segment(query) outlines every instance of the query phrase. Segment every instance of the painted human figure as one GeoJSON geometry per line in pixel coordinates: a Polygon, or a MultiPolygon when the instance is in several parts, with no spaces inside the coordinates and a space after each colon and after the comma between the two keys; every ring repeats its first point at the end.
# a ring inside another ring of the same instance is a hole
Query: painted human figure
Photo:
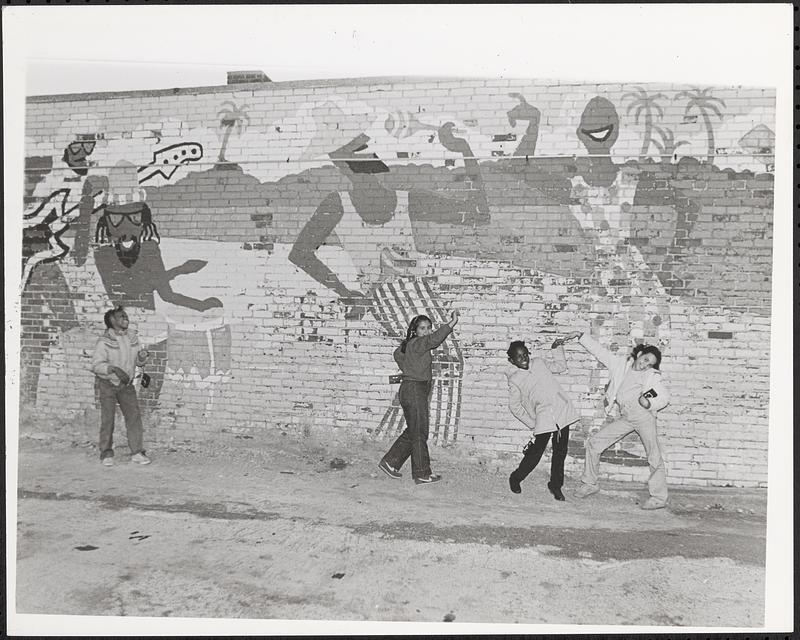
{"type": "MultiPolygon", "coordinates": [[[[166,302],[200,312],[223,307],[222,302],[216,298],[196,299],[173,290],[172,280],[180,275],[198,272],[208,263],[202,260],[189,260],[169,270],[165,268],[160,247],[160,237],[150,209],[145,200],[145,191],[139,186],[136,166],[122,160],[109,173],[108,184],[100,207],[94,210],[91,198],[87,197],[82,204],[88,211],[101,213],[96,225],[94,256],[95,264],[109,299],[132,308],[155,311],[154,292],[166,302]]],[[[160,339],[149,345],[154,357],[148,371],[152,379],[151,387],[144,394],[146,401],[154,403],[158,399],[164,379],[168,347],[167,340],[160,339]]]]}
{"type": "Polygon", "coordinates": [[[625,298],[630,306],[629,319],[643,338],[646,324],[652,330],[668,321],[667,293],[656,274],[647,264],[637,247],[630,243],[631,231],[631,212],[638,184],[639,169],[635,164],[619,166],[611,159],[610,152],[619,135],[619,117],[613,104],[605,98],[595,97],[588,102],[583,112],[576,133],[590,156],[577,159],[577,173],[571,177],[570,210],[583,228],[593,235],[597,254],[599,283],[607,289],[601,295],[613,292],[625,298]],[[615,280],[620,278],[630,283],[617,287],[615,280]]]}
{"type": "MultiPolygon", "coordinates": [[[[335,165],[352,182],[351,190],[332,192],[325,197],[296,239],[289,256],[292,262],[321,284],[337,293],[346,305],[346,317],[356,319],[370,311],[390,337],[401,337],[411,319],[421,311],[439,323],[447,320],[430,279],[423,277],[417,263],[418,255],[411,221],[433,221],[442,223],[471,224],[488,221],[488,209],[477,164],[466,140],[455,136],[453,123],[447,123],[438,129],[439,141],[449,150],[461,153],[465,159],[466,172],[475,187],[466,200],[447,198],[429,192],[392,190],[382,185],[377,175],[390,170],[375,154],[365,153],[370,138],[363,133],[329,154],[335,165]],[[334,234],[357,268],[359,289],[350,289],[335,271],[317,256],[316,251],[334,234]]],[[[456,439],[459,415],[463,358],[457,341],[449,336],[434,364],[433,441],[456,439]]],[[[399,401],[396,396],[377,429],[377,434],[402,431],[404,421],[399,401]]]]}
{"type": "Polygon", "coordinates": [[[94,259],[108,296],[114,300],[124,300],[144,309],[154,309],[153,294],[158,293],[165,301],[197,311],[203,311],[223,305],[217,298],[211,297],[201,300],[175,292],[172,287],[172,280],[179,275],[197,272],[208,263],[201,260],[190,260],[169,270],[165,269],[159,245],[160,238],[150,210],[145,201],[146,194],[138,185],[135,166],[121,160],[109,175],[109,189],[96,227],[94,259]]]}
{"type": "MultiPolygon", "coordinates": [[[[615,106],[605,98],[597,96],[587,101],[575,133],[589,155],[577,158],[566,168],[562,160],[538,159],[525,163],[524,174],[527,181],[566,205],[585,233],[594,240],[596,269],[594,279],[597,285],[592,293],[605,304],[609,298],[618,297],[625,300],[629,318],[641,338],[648,331],[651,338],[666,338],[669,312],[665,287],[631,240],[632,209],[638,186],[639,167],[636,161],[618,166],[611,157],[611,151],[619,136],[620,121],[615,106]]],[[[528,127],[515,154],[534,155],[540,113],[517,94],[513,94],[521,103],[508,112],[509,122],[515,125],[517,120],[528,120],[528,127]]]]}

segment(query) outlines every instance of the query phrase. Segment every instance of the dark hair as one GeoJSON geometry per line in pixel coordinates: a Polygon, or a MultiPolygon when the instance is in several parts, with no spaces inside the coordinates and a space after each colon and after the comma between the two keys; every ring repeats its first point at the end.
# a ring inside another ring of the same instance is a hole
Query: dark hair
{"type": "Polygon", "coordinates": [[[520,340],[511,342],[507,352],[508,357],[511,358],[515,352],[519,349],[526,348],[525,342],[520,340]]]}
{"type": "Polygon", "coordinates": [[[417,329],[420,323],[427,321],[432,326],[433,323],[429,317],[425,315],[418,315],[412,319],[407,330],[406,338],[401,342],[401,352],[405,353],[407,343],[414,337],[416,336],[417,329]]]}
{"type": "Polygon", "coordinates": [[[659,371],[662,355],[659,349],[653,345],[639,344],[634,347],[631,355],[635,360],[640,355],[649,353],[654,355],[656,360],[654,366],[652,367],[659,371]]]}
{"type": "Polygon", "coordinates": [[[107,311],[104,315],[104,322],[107,328],[112,328],[111,319],[115,314],[119,312],[124,310],[122,306],[117,306],[107,311]]]}

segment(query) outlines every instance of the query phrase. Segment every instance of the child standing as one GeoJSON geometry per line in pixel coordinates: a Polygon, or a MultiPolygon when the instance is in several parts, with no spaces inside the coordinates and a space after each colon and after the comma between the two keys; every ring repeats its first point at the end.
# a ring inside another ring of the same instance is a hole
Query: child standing
{"type": "Polygon", "coordinates": [[[576,331],[564,336],[564,341],[578,338],[578,342],[609,370],[610,379],[606,392],[605,404],[606,412],[610,412],[615,401],[620,407],[620,419],[608,424],[586,440],[585,467],[581,485],[576,492],[576,497],[586,497],[599,491],[598,478],[600,456],[603,451],[634,430],[642,440],[651,472],[648,482],[650,497],[642,506],[643,510],[666,508],[668,496],[665,467],[661,453],[656,428],[656,413],[669,403],[669,391],[663,382],[660,368],[662,354],[656,346],[638,344],[629,355],[618,356],[607,350],[586,333],[576,331]]]}
{"type": "Polygon", "coordinates": [[[92,360],[91,369],[95,375],[101,410],[101,421],[99,445],[101,461],[104,466],[114,465],[113,436],[116,406],[118,403],[124,416],[129,448],[132,454],[131,461],[143,465],[151,463],[143,449],[143,427],[136,393],[133,383],[136,364],[142,366],[150,354],[140,345],[137,332],[128,330],[129,322],[127,314],[121,306],[105,312],[104,321],[107,328],[102,337],[97,341],[92,360]]]}
{"type": "Polygon", "coordinates": [[[406,423],[406,428],[379,463],[379,468],[395,480],[403,475],[398,471],[411,456],[412,476],[416,484],[431,484],[441,480],[441,476],[431,472],[427,442],[429,431],[429,405],[432,376],[432,360],[431,351],[440,345],[452,331],[459,319],[458,311],[454,309],[449,322],[432,332],[432,322],[428,316],[420,315],[413,318],[408,328],[406,337],[394,353],[394,358],[403,373],[399,396],[406,423]]]}
{"type": "MultiPolygon", "coordinates": [[[[570,426],[579,420],[580,416],[543,359],[538,357],[532,359],[524,341],[513,341],[507,351],[509,366],[506,372],[509,388],[509,404],[511,412],[535,433],[533,443],[525,451],[524,457],[519,466],[508,478],[511,492],[522,493],[520,484],[537,465],[552,435],[552,452],[550,478],[547,488],[559,502],[565,500],[562,490],[564,479],[564,464],[568,446],[570,426]]],[[[558,358],[551,366],[557,374],[566,370],[566,361],[563,348],[559,343],[557,347],[558,358]]]]}

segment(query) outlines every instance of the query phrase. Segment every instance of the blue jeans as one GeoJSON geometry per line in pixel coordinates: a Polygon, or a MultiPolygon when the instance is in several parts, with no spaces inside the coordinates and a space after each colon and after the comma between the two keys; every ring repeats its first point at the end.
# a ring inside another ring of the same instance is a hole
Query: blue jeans
{"type": "Polygon", "coordinates": [[[394,469],[400,469],[407,459],[411,456],[412,478],[426,477],[431,474],[429,453],[427,443],[429,432],[429,401],[431,389],[431,381],[402,380],[399,392],[399,397],[406,424],[406,428],[382,459],[394,469]]]}
{"type": "Polygon", "coordinates": [[[116,406],[118,403],[124,416],[129,449],[133,455],[143,451],[143,426],[135,388],[132,384],[117,387],[110,382],[100,378],[95,378],[100,402],[101,418],[99,445],[101,459],[114,455],[113,448],[113,435],[116,406]]]}

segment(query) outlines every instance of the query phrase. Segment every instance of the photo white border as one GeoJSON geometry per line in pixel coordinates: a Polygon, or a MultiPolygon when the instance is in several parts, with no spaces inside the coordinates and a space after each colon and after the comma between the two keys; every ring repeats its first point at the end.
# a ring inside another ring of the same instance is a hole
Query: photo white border
{"type": "MultiPolygon", "coordinates": [[[[27,61],[72,51],[77,59],[111,60],[104,42],[116,40],[123,26],[129,34],[148,23],[151,30],[173,29],[173,37],[158,44],[159,60],[177,64],[217,65],[223,49],[232,69],[262,69],[271,76],[271,61],[291,59],[295,66],[273,67],[299,75],[321,69],[321,61],[336,60],[345,67],[330,77],[406,75],[570,79],[598,82],[663,82],[768,87],[777,89],[776,152],[769,441],[765,626],[756,628],[432,623],[91,617],[17,614],[15,610],[16,509],[19,382],[19,294],[21,245],[7,241],[5,256],[6,312],[6,452],[8,629],[10,634],[97,635],[327,634],[594,633],[787,632],[793,628],[793,482],[793,416],[792,353],[792,221],[793,5],[771,4],[601,5],[388,5],[261,6],[3,7],[5,238],[20,238],[20,223],[13,217],[23,199],[23,175],[25,72],[27,61]],[[283,46],[277,35],[263,33],[268,23],[295,42],[295,48],[283,46]],[[658,34],[670,39],[669,47],[659,43],[658,34]],[[195,46],[198,41],[210,43],[203,51],[195,46]],[[224,35],[234,44],[226,49],[224,35]]],[[[320,74],[286,79],[315,79],[320,74]]],[[[141,60],[159,62],[143,54],[141,60]]]]}

